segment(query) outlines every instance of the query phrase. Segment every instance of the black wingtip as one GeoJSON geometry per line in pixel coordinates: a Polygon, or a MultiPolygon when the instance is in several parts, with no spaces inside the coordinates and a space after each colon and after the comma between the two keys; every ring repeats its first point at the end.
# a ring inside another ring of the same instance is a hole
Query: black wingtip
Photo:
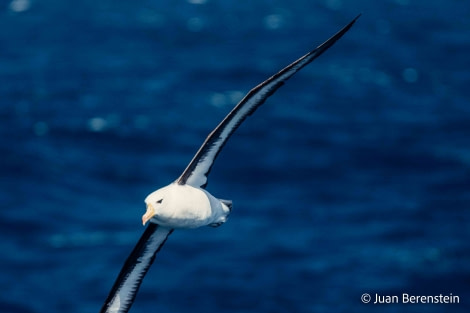
{"type": "Polygon", "coordinates": [[[350,22],[340,30],[327,41],[328,42],[332,40],[333,41],[335,41],[342,37],[354,24],[359,18],[362,14],[363,13],[360,13],[350,22]]]}
{"type": "Polygon", "coordinates": [[[342,30],[344,30],[344,32],[348,31],[359,18],[361,17],[362,13],[359,13],[352,21],[345,26],[342,30]]]}
{"type": "Polygon", "coordinates": [[[322,54],[323,52],[327,50],[333,45],[349,30],[362,14],[363,13],[360,13],[350,22],[335,34],[319,46],[314,50],[310,53],[316,53],[317,55],[318,56],[322,54]]]}

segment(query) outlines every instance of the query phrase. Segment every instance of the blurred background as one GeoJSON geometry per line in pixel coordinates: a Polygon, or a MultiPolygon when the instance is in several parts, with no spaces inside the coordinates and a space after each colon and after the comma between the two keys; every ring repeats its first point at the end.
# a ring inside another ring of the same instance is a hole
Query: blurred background
{"type": "Polygon", "coordinates": [[[130,312],[470,312],[470,106],[469,99],[470,3],[465,0],[433,1],[390,0],[380,1],[307,0],[237,1],[193,0],[184,1],[36,0],[0,1],[0,234],[0,312],[98,312],[124,262],[143,231],[141,222],[146,194],[177,179],[208,134],[248,90],[321,43],[362,12],[362,17],[336,45],[289,81],[239,128],[219,157],[211,173],[208,190],[217,197],[234,200],[234,209],[229,221],[221,227],[173,232],[145,279],[130,312]],[[362,293],[386,295],[459,295],[461,304],[362,304],[362,293]]]}

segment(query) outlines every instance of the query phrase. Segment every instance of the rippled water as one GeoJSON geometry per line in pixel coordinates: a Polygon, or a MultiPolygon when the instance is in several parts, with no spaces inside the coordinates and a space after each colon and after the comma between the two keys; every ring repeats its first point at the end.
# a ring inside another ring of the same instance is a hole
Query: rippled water
{"type": "Polygon", "coordinates": [[[360,12],[364,15],[339,43],[285,85],[239,129],[219,157],[211,174],[208,189],[216,196],[235,201],[231,218],[223,227],[174,232],[145,279],[131,312],[453,312],[468,312],[470,295],[470,120],[468,54],[470,46],[470,5],[465,1],[303,1],[95,1],[80,2],[15,0],[0,5],[0,116],[1,186],[0,190],[1,312],[98,312],[123,263],[143,230],[139,220],[145,209],[143,199],[149,192],[174,180],[181,173],[206,136],[248,90],[330,36],[360,12]],[[459,295],[461,304],[361,304],[363,293],[386,295],[459,295]]]}

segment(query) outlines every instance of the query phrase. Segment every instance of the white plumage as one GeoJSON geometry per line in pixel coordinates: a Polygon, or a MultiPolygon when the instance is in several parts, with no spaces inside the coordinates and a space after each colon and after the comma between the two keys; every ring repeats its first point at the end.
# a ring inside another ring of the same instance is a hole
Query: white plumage
{"type": "Polygon", "coordinates": [[[175,182],[152,193],[145,200],[148,209],[142,218],[144,224],[150,222],[146,229],[126,261],[113,286],[100,312],[127,313],[132,304],[143,279],[158,252],[174,229],[179,228],[195,228],[207,225],[212,226],[219,226],[225,222],[231,210],[232,202],[227,200],[218,199],[205,190],[212,165],[229,138],[247,117],[256,111],[259,106],[292,76],[319,56],[329,48],[349,30],[359,16],[358,16],[336,34],[319,46],[280,71],[251,90],[209,135],[181,175],[175,182]]]}
{"type": "Polygon", "coordinates": [[[180,185],[175,182],[154,192],[147,196],[145,200],[147,207],[147,211],[143,218],[143,224],[149,221],[157,224],[161,226],[175,229],[178,228],[195,228],[208,225],[211,226],[218,226],[225,222],[230,212],[229,201],[217,199],[208,192],[206,190],[188,185],[180,185]]]}

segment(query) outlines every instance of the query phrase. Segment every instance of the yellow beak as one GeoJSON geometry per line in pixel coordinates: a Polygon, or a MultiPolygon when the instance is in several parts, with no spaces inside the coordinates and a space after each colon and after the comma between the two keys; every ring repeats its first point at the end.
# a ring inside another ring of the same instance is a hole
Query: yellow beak
{"type": "Polygon", "coordinates": [[[156,213],[155,210],[151,204],[147,204],[147,209],[146,213],[142,216],[142,222],[144,226],[156,213]]]}

